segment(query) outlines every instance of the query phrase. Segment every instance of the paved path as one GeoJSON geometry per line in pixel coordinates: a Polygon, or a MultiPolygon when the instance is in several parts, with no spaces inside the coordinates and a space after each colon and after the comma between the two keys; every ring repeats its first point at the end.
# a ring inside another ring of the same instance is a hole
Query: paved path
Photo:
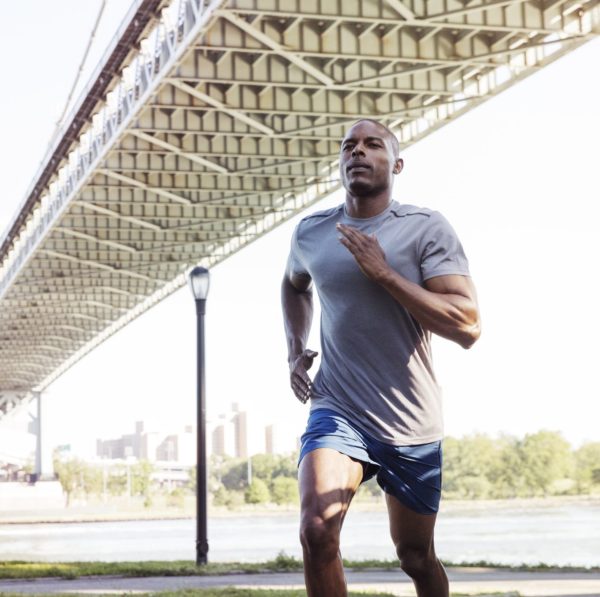
{"type": "MultiPolygon", "coordinates": [[[[289,588],[304,588],[303,579],[301,573],[269,573],[265,574],[239,574],[216,576],[155,577],[137,578],[111,577],[90,577],[73,580],[51,579],[0,581],[0,594],[7,592],[29,593],[78,592],[89,594],[101,594],[129,592],[134,593],[168,590],[234,586],[238,587],[289,588]]],[[[600,597],[600,573],[579,573],[521,572],[482,568],[451,568],[449,572],[452,591],[469,594],[518,591],[523,597],[600,597]]],[[[347,571],[347,577],[349,588],[366,592],[387,592],[400,597],[414,597],[415,593],[407,577],[399,571],[347,571]]]]}

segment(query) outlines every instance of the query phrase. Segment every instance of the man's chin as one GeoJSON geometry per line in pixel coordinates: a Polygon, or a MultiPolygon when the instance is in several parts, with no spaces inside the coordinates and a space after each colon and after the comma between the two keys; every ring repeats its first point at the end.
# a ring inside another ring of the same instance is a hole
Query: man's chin
{"type": "Polygon", "coordinates": [[[346,187],[347,191],[354,196],[362,198],[366,198],[377,193],[377,189],[371,184],[366,181],[355,180],[348,183],[346,187]]]}

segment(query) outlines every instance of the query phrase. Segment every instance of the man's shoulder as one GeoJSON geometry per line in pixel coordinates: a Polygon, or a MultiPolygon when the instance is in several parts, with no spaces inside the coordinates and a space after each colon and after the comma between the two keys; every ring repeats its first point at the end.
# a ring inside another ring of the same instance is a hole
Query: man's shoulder
{"type": "Polygon", "coordinates": [[[409,204],[402,204],[394,200],[390,212],[398,218],[409,218],[416,215],[416,219],[424,218],[428,220],[433,216],[439,212],[426,207],[417,206],[409,204]]]}
{"type": "Polygon", "coordinates": [[[395,200],[390,211],[396,216],[398,222],[402,222],[404,229],[408,228],[415,231],[416,233],[425,234],[432,231],[447,230],[451,227],[448,221],[442,213],[434,209],[407,204],[399,204],[395,200]]]}
{"type": "Polygon", "coordinates": [[[304,228],[319,224],[338,217],[343,212],[343,204],[327,209],[314,212],[306,216],[299,222],[298,227],[304,228]]]}

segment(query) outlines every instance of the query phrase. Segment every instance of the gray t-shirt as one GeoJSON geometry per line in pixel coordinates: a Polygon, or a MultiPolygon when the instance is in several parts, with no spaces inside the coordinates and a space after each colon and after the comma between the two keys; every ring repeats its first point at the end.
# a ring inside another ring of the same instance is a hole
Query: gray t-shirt
{"type": "Polygon", "coordinates": [[[433,372],[431,350],[431,333],[423,328],[389,293],[362,273],[351,253],[340,243],[336,223],[348,224],[368,234],[375,233],[391,267],[407,279],[422,286],[428,278],[450,274],[469,275],[468,263],[459,240],[447,220],[438,212],[392,201],[385,211],[372,218],[359,219],[348,216],[344,205],[315,213],[301,220],[293,234],[287,272],[311,275],[321,302],[321,366],[315,377],[311,409],[329,408],[343,415],[377,439],[393,445],[414,445],[440,440],[443,434],[441,392],[433,372]]]}

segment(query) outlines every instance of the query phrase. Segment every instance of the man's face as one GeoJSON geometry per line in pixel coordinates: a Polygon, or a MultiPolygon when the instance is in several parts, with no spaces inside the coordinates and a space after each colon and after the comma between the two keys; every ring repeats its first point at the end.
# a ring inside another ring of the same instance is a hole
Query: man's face
{"type": "Polygon", "coordinates": [[[348,192],[355,196],[371,196],[392,187],[393,175],[399,173],[402,167],[402,160],[396,157],[389,133],[375,122],[361,121],[353,126],[347,133],[342,142],[340,153],[340,172],[343,185],[348,192]]]}

